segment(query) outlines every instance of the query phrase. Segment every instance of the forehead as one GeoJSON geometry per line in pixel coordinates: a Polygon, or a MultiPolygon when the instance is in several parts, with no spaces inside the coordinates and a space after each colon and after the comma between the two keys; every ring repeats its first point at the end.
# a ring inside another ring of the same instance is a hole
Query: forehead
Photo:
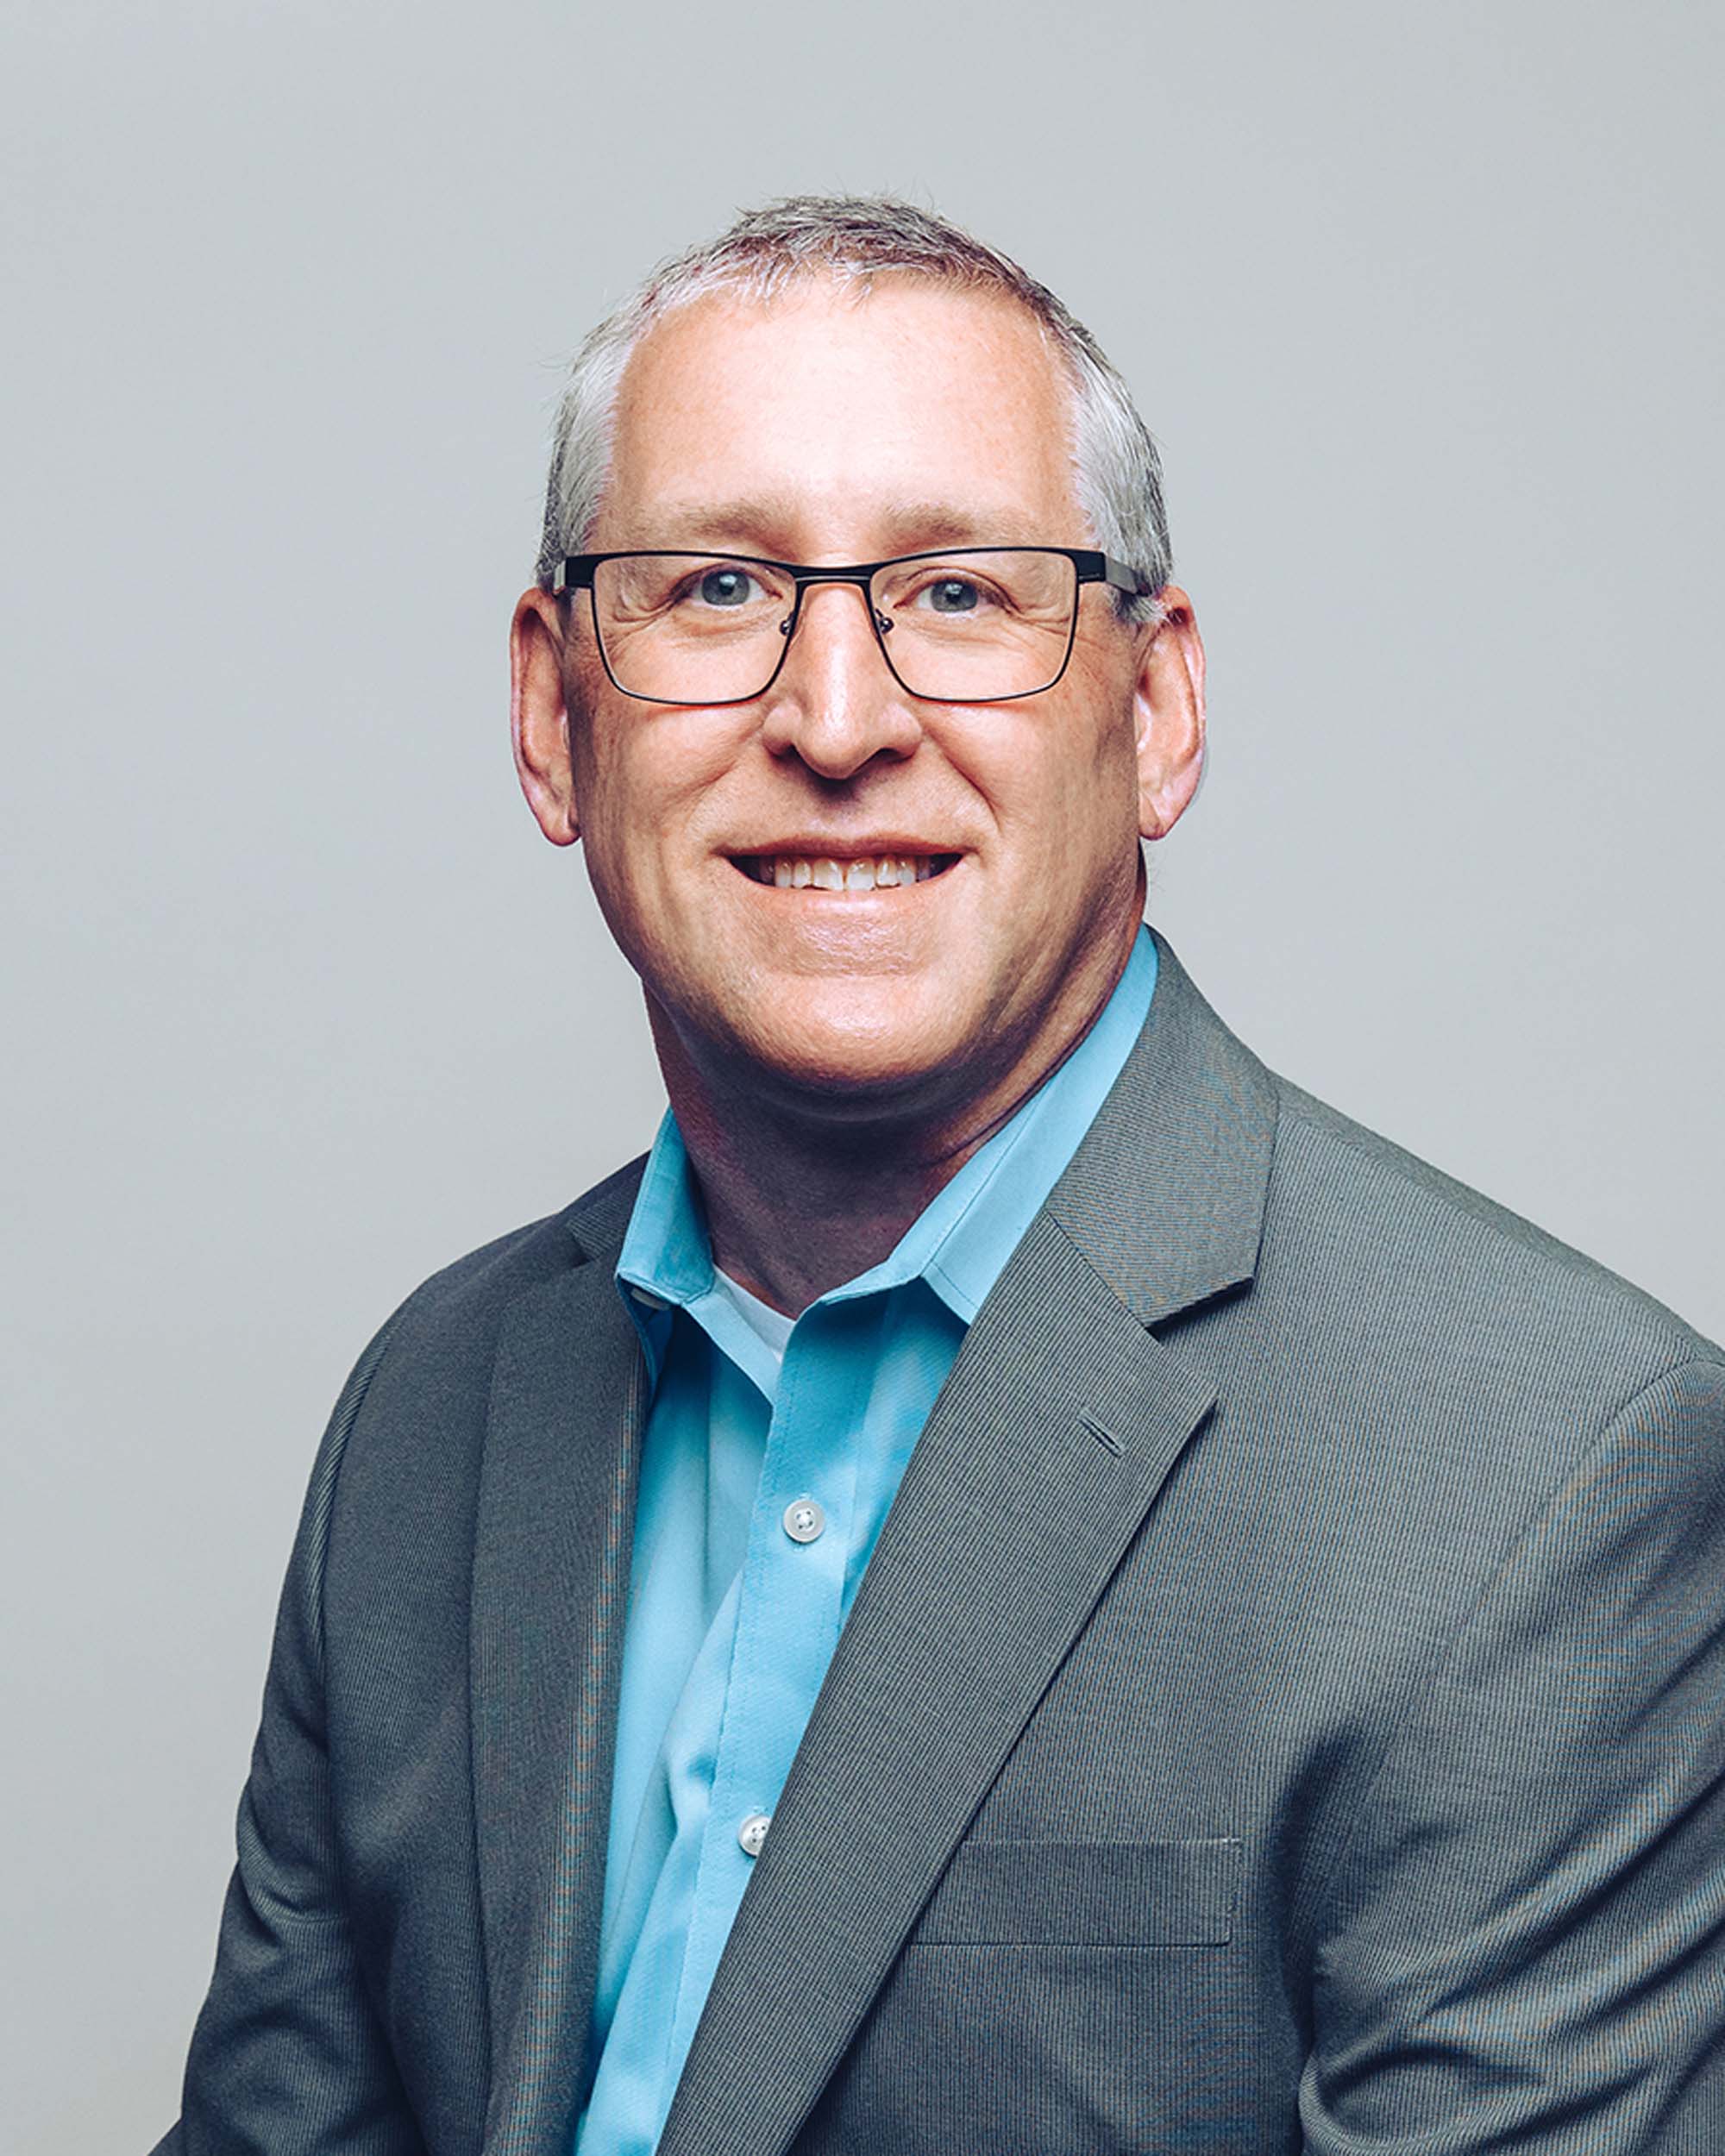
{"type": "Polygon", "coordinates": [[[1090,536],[1076,498],[1070,461],[1071,392],[1067,375],[1032,317],[1007,296],[957,291],[910,277],[881,277],[866,294],[816,279],[794,284],[765,303],[712,295],[675,310],[644,335],[625,369],[616,411],[611,467],[595,545],[725,543],[797,556],[863,557],[959,540],[1086,544],[1090,536]]]}

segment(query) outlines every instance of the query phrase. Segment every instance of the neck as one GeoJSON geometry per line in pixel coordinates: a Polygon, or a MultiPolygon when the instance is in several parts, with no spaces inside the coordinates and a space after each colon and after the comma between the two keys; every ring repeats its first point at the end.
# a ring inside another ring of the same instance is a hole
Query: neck
{"type": "Polygon", "coordinates": [[[687,1038],[650,993],[647,1007],[663,1076],[704,1206],[714,1261],[729,1276],[781,1313],[794,1316],[823,1294],[883,1261],[939,1191],[1074,1051],[1098,1018],[1126,968],[1137,922],[1111,969],[1078,1008],[1056,1012],[1007,1069],[932,1112],[835,1115],[830,1098],[783,1094],[752,1069],[740,1071],[687,1038]]]}

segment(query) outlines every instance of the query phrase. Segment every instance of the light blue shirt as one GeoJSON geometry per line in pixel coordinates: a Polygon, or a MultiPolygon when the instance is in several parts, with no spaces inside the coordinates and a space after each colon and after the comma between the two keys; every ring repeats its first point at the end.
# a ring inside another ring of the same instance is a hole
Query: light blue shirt
{"type": "Polygon", "coordinates": [[[617,1735],[593,2025],[598,2069],[577,2135],[579,2156],[649,2156],[658,2139],[724,1943],[843,1625],[917,1438],[978,1308],[1092,1122],[1149,1013],[1157,975],[1156,944],[1142,928],[1119,985],[1078,1049],[933,1199],[884,1262],[822,1296],[792,1322],[717,1273],[679,1127],[668,1111],[648,1161],[616,1273],[642,1335],[654,1388],[642,1456],[617,1735]]]}

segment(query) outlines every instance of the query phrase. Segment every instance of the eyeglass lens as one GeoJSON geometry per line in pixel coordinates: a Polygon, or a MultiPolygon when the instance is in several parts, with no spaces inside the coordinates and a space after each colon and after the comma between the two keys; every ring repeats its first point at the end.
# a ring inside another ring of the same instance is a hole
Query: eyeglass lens
{"type": "MultiPolygon", "coordinates": [[[[1071,643],[1078,587],[1075,566],[1066,556],[1033,548],[914,557],[886,564],[870,580],[869,600],[882,649],[902,686],[913,695],[959,702],[997,700],[1035,693],[1059,678],[1071,643]]],[[[699,704],[748,700],[763,692],[780,665],[798,603],[796,579],[767,563],[718,556],[637,553],[596,564],[593,583],[593,614],[606,662],[618,686],[647,700],[699,704]]]]}

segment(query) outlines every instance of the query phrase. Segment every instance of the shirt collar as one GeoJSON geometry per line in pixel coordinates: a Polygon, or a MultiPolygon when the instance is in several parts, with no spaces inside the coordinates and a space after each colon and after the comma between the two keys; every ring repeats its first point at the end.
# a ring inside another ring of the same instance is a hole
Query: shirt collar
{"type": "MultiPolygon", "coordinates": [[[[822,1296],[812,1307],[827,1307],[922,1279],[962,1322],[969,1325],[1095,1117],[1150,1013],[1157,972],[1157,947],[1147,929],[1141,926],[1124,971],[1103,1010],[1075,1050],[934,1197],[885,1260],[822,1296]]],[[[685,1307],[749,1373],[764,1348],[730,1300],[718,1293],[704,1214],[675,1114],[666,1110],[635,1200],[616,1272],[656,1377],[673,1307],[685,1307]]]]}

